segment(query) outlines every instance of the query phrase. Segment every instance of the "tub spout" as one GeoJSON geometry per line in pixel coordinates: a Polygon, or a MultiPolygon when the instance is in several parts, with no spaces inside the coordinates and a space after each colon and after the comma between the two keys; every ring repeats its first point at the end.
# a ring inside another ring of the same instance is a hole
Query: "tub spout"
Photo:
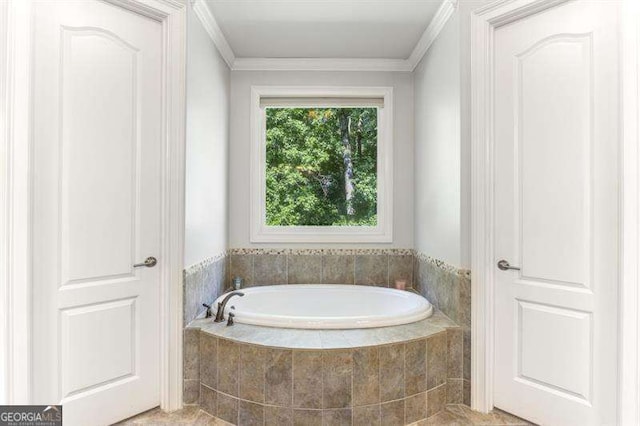
{"type": "Polygon", "coordinates": [[[218,307],[216,316],[214,320],[214,322],[223,322],[224,320],[224,310],[229,300],[234,296],[244,296],[244,293],[239,291],[232,291],[220,302],[218,303],[218,307]]]}

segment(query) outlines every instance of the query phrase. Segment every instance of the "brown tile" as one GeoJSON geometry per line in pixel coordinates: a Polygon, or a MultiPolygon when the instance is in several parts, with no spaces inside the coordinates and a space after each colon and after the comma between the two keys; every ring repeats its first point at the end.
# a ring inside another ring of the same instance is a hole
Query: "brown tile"
{"type": "MultiPolygon", "coordinates": [[[[427,419],[414,422],[411,426],[420,426],[435,425],[440,426],[501,425],[532,425],[526,421],[499,410],[495,410],[488,414],[477,413],[459,405],[449,405],[442,411],[427,419]],[[473,419],[477,423],[471,422],[469,418],[473,419]]],[[[158,425],[162,424],[171,425],[179,424],[192,425],[231,426],[229,422],[217,419],[195,407],[191,407],[171,413],[165,413],[158,409],[154,409],[120,423],[117,425],[158,425]]],[[[307,426],[326,424],[345,424],[349,415],[349,409],[340,409],[336,410],[296,410],[296,424],[307,426]]],[[[293,409],[265,406],[265,425],[287,426],[293,424],[293,409]]],[[[381,424],[380,419],[380,407],[376,405],[357,408],[353,410],[354,425],[376,426],[381,424]],[[356,410],[360,413],[365,415],[357,415],[356,410]]],[[[395,404],[403,401],[395,401],[387,405],[385,414],[391,414],[389,423],[382,423],[382,425],[405,424],[405,419],[398,423],[399,419],[395,414],[401,414],[402,410],[393,411],[399,407],[395,404]]],[[[406,424],[410,423],[410,418],[405,414],[406,424]]],[[[248,424],[241,419],[238,424],[248,424]]]]}
{"type": "Polygon", "coordinates": [[[230,257],[225,255],[224,259],[219,260],[220,265],[221,273],[220,279],[218,285],[216,296],[221,295],[227,287],[231,285],[231,281],[229,277],[230,269],[230,257]]]}
{"type": "Polygon", "coordinates": [[[265,426],[293,426],[293,410],[290,408],[266,405],[265,408],[265,426]]]}
{"type": "Polygon", "coordinates": [[[416,289],[419,293],[425,297],[437,308],[437,301],[433,298],[430,291],[429,280],[429,266],[427,261],[421,260],[416,259],[416,264],[414,276],[416,289]]]}
{"type": "Polygon", "coordinates": [[[407,424],[419,421],[426,418],[426,392],[422,392],[412,396],[408,397],[404,400],[405,406],[405,423],[407,424]]]}
{"type": "Polygon", "coordinates": [[[217,416],[217,394],[215,390],[211,389],[207,386],[201,385],[200,388],[200,399],[199,403],[201,409],[213,416],[217,416]]]}
{"type": "Polygon", "coordinates": [[[254,285],[262,285],[285,284],[287,283],[287,255],[254,255],[254,285]]]}
{"type": "Polygon", "coordinates": [[[442,411],[435,415],[430,417],[424,422],[424,426],[469,426],[473,424],[465,417],[455,414],[446,410],[442,411]]]}
{"type": "Polygon", "coordinates": [[[243,279],[245,286],[250,286],[254,284],[253,276],[254,262],[254,255],[231,255],[229,261],[229,279],[231,280],[235,277],[239,277],[243,279]]]}
{"type": "Polygon", "coordinates": [[[381,417],[381,425],[388,426],[404,426],[404,400],[400,399],[400,400],[391,401],[391,402],[382,403],[380,407],[381,417]]]}
{"type": "MultiPolygon", "coordinates": [[[[506,412],[499,409],[495,409],[488,415],[494,416],[500,421],[507,425],[525,425],[530,426],[535,425],[526,420],[518,417],[506,412]]],[[[487,421],[481,422],[478,424],[490,425],[491,423],[487,421]]]]}
{"type": "Polygon", "coordinates": [[[247,401],[239,400],[239,407],[238,424],[244,426],[264,426],[264,407],[263,405],[247,401]]]}
{"type": "Polygon", "coordinates": [[[323,410],[323,416],[322,414],[323,422],[323,426],[352,426],[352,409],[329,409],[327,410],[323,410]]]}
{"type": "Polygon", "coordinates": [[[322,255],[288,255],[288,284],[317,284],[322,282],[322,255]]]}
{"type": "Polygon", "coordinates": [[[204,282],[196,301],[200,312],[206,310],[202,305],[203,301],[211,305],[219,295],[222,294],[229,284],[226,267],[226,258],[222,258],[209,265],[205,270],[204,282]]]}
{"type": "Polygon", "coordinates": [[[450,412],[459,416],[463,416],[471,422],[471,424],[481,426],[500,425],[504,426],[511,425],[519,425],[523,426],[532,424],[523,419],[498,409],[495,409],[489,413],[485,414],[475,411],[464,405],[451,405],[446,407],[446,411],[450,412]]]}
{"type": "Polygon", "coordinates": [[[427,389],[432,389],[446,382],[447,374],[447,338],[446,331],[435,335],[427,339],[427,389]]]}
{"type": "Polygon", "coordinates": [[[189,406],[177,411],[165,412],[158,408],[152,409],[117,424],[118,425],[161,425],[190,424],[194,423],[200,413],[205,413],[196,406],[189,406]]]}
{"type": "Polygon", "coordinates": [[[463,379],[463,404],[470,406],[471,392],[470,386],[470,382],[469,380],[463,379]]]}
{"type": "Polygon", "coordinates": [[[265,399],[265,367],[266,349],[257,346],[244,344],[246,345],[240,345],[239,387],[239,397],[250,401],[264,403],[265,399]]]}
{"type": "Polygon", "coordinates": [[[217,390],[233,396],[238,396],[238,374],[239,344],[226,339],[218,339],[218,379],[217,390]]]}
{"type": "Polygon", "coordinates": [[[462,328],[451,328],[447,330],[447,345],[448,349],[447,368],[447,378],[462,378],[463,356],[463,333],[462,328]]]}
{"type": "Polygon", "coordinates": [[[313,410],[293,409],[293,422],[294,426],[322,426],[322,410],[313,410]]]}
{"type": "Polygon", "coordinates": [[[471,281],[469,277],[465,276],[459,276],[459,310],[460,308],[459,316],[459,320],[462,326],[467,328],[471,328],[471,281]]]}
{"type": "Polygon", "coordinates": [[[200,380],[183,380],[183,402],[185,405],[198,404],[199,398],[200,384],[200,380]]]}
{"type": "Polygon", "coordinates": [[[208,333],[200,332],[199,335],[199,345],[201,362],[199,362],[200,371],[199,374],[200,381],[204,384],[215,389],[217,386],[217,353],[218,339],[208,333]]]}
{"type": "Polygon", "coordinates": [[[413,255],[389,255],[389,286],[394,287],[396,280],[406,280],[407,287],[412,287],[413,279],[413,255]]]}
{"type": "Polygon", "coordinates": [[[343,408],[351,406],[352,396],[352,382],[353,364],[351,351],[323,351],[323,408],[343,408]]]}
{"type": "Polygon", "coordinates": [[[354,284],[354,255],[323,255],[323,283],[330,284],[354,284]]]}
{"type": "MultiPolygon", "coordinates": [[[[322,351],[293,351],[293,406],[297,408],[322,408],[322,351]]],[[[295,421],[295,412],[294,414],[294,423],[295,421]]]]}
{"type": "Polygon", "coordinates": [[[371,405],[356,407],[353,408],[353,426],[377,426],[381,424],[380,415],[380,404],[371,405]]]}
{"type": "Polygon", "coordinates": [[[470,381],[471,375],[471,334],[470,329],[465,327],[463,331],[463,378],[470,381]]]}
{"type": "Polygon", "coordinates": [[[420,292],[420,287],[419,282],[420,284],[419,267],[420,263],[418,258],[414,255],[413,258],[412,279],[413,277],[413,288],[419,292],[420,292]]]}
{"type": "Polygon", "coordinates": [[[200,375],[199,370],[199,346],[200,330],[195,328],[186,328],[183,335],[184,339],[183,366],[183,376],[185,380],[198,380],[200,375]]]}
{"type": "Polygon", "coordinates": [[[355,260],[355,284],[364,285],[380,286],[387,287],[388,285],[388,255],[356,255],[355,260]]]}
{"type": "Polygon", "coordinates": [[[186,325],[196,318],[202,307],[201,303],[203,303],[197,299],[204,285],[203,280],[204,271],[200,268],[193,272],[183,271],[183,324],[186,325]]]}
{"type": "Polygon", "coordinates": [[[382,402],[398,399],[404,397],[404,344],[393,344],[379,347],[380,377],[380,397],[382,402]]]}
{"type": "Polygon", "coordinates": [[[439,308],[439,302],[437,297],[436,288],[434,282],[437,280],[435,267],[429,262],[423,260],[419,262],[418,274],[418,278],[420,282],[420,288],[423,293],[429,300],[435,306],[439,308]]]}
{"type": "Polygon", "coordinates": [[[200,411],[191,425],[196,426],[228,426],[231,424],[210,415],[204,411],[200,411]]]}
{"type": "Polygon", "coordinates": [[[372,404],[376,404],[380,402],[379,362],[378,349],[376,346],[371,348],[358,348],[353,351],[353,405],[356,406],[372,404]]]}
{"type": "Polygon", "coordinates": [[[405,344],[405,396],[413,395],[425,391],[427,383],[426,380],[426,338],[414,341],[405,344]]]}
{"type": "Polygon", "coordinates": [[[446,392],[447,388],[446,385],[442,385],[427,391],[427,418],[443,410],[446,404],[446,392]]]}
{"type": "Polygon", "coordinates": [[[447,389],[447,404],[463,404],[463,379],[455,379],[449,378],[446,383],[447,389]]]}
{"type": "Polygon", "coordinates": [[[439,309],[452,319],[458,323],[460,323],[460,285],[457,273],[446,271],[436,267],[435,274],[435,278],[432,284],[437,295],[439,309]]]}
{"type": "Polygon", "coordinates": [[[238,399],[222,393],[217,392],[217,412],[216,417],[231,423],[236,424],[238,423],[238,399]]]}
{"type": "Polygon", "coordinates": [[[266,356],[265,400],[267,404],[271,404],[290,407],[292,403],[292,382],[293,378],[292,365],[292,351],[280,349],[268,349],[266,356]]]}

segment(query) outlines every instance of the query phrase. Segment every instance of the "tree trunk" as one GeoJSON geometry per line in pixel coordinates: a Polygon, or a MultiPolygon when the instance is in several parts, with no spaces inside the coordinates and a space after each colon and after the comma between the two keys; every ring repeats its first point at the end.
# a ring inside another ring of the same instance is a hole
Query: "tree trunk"
{"type": "Polygon", "coordinates": [[[362,156],[362,130],[363,126],[362,117],[359,117],[358,120],[356,128],[356,145],[357,157],[359,160],[362,156]]]}
{"type": "Polygon", "coordinates": [[[346,209],[347,217],[354,216],[355,213],[353,205],[353,195],[354,191],[353,180],[353,167],[351,147],[349,138],[350,118],[344,110],[340,110],[339,117],[341,136],[343,151],[344,177],[346,209]]]}

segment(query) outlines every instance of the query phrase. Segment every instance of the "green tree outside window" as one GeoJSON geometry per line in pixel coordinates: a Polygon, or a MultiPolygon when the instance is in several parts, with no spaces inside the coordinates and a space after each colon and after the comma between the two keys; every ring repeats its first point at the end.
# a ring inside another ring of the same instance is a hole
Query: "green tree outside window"
{"type": "Polygon", "coordinates": [[[288,108],[267,107],[266,112],[266,221],[268,226],[377,226],[377,108],[288,108]]]}

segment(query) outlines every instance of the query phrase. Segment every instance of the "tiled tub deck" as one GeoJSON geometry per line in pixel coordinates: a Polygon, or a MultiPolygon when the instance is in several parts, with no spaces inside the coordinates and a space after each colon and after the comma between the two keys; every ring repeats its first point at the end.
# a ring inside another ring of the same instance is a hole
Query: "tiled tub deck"
{"type": "Polygon", "coordinates": [[[344,330],[291,330],[237,324],[232,327],[206,320],[197,320],[185,330],[185,403],[200,405],[203,410],[225,421],[239,425],[319,425],[405,425],[430,417],[442,411],[447,403],[462,403],[469,389],[463,389],[462,370],[462,329],[441,313],[437,311],[431,318],[407,325],[372,329],[344,330]]]}

